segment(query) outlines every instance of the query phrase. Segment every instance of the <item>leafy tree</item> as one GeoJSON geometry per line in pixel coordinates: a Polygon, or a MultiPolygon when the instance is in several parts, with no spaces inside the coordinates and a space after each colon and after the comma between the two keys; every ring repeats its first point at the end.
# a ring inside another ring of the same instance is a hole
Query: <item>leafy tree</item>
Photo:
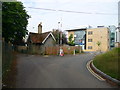
{"type": "Polygon", "coordinates": [[[56,40],[56,44],[59,44],[59,40],[60,34],[59,30],[55,29],[54,28],[52,32],[56,40]]]}
{"type": "Polygon", "coordinates": [[[69,38],[69,42],[72,42],[73,34],[70,34],[69,38]]]}
{"type": "Polygon", "coordinates": [[[67,40],[66,35],[63,31],[62,33],[62,44],[67,44],[67,40]]]}
{"type": "Polygon", "coordinates": [[[52,29],[54,30],[52,32],[56,40],[56,44],[60,44],[60,33],[62,33],[62,44],[66,44],[67,42],[66,34],[65,33],[60,31],[56,29],[52,29]]]}
{"type": "Polygon", "coordinates": [[[73,34],[70,34],[69,39],[68,37],[69,41],[68,44],[72,46],[76,45],[75,44],[73,39],[72,41],[73,37],[73,34]]]}
{"type": "Polygon", "coordinates": [[[22,3],[20,2],[2,2],[2,36],[5,40],[6,42],[10,42],[9,41],[14,44],[19,44],[22,42],[23,36],[24,38],[27,33],[28,35],[28,30],[26,29],[28,22],[28,20],[30,17],[27,13],[22,3]]]}

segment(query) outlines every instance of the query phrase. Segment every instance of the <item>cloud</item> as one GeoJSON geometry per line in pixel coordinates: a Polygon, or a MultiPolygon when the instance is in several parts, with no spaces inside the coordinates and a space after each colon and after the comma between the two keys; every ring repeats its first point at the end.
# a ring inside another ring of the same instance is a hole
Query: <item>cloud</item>
{"type": "Polygon", "coordinates": [[[73,2],[71,3],[78,2],[118,2],[120,0],[20,0],[18,1],[29,2],[34,2],[47,3],[51,3],[55,2],[62,3],[68,3],[71,2],[69,3],[73,2]]]}

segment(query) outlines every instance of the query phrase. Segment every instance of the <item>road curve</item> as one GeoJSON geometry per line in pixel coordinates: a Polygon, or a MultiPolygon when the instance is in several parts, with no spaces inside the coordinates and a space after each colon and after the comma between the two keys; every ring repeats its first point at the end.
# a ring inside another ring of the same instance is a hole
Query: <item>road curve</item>
{"type": "Polygon", "coordinates": [[[16,84],[16,88],[114,88],[114,87],[104,81],[101,81],[97,79],[87,70],[86,65],[88,61],[92,59],[94,55],[90,53],[85,53],[87,54],[74,55],[76,56],[71,55],[67,55],[63,57],[57,56],[41,56],[20,54],[16,57],[18,57],[17,64],[17,73],[16,84]]]}

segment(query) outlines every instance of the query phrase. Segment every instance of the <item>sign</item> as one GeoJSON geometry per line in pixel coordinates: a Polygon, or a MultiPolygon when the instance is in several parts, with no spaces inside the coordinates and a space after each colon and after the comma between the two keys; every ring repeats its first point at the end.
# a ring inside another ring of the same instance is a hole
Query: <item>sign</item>
{"type": "Polygon", "coordinates": [[[79,45],[85,45],[83,43],[79,43],[79,45]]]}

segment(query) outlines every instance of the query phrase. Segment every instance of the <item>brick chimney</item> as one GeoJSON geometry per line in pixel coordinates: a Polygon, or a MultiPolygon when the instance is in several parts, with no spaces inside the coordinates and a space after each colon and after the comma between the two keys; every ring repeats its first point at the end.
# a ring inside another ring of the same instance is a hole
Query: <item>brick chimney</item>
{"type": "Polygon", "coordinates": [[[39,34],[42,33],[42,22],[40,22],[40,24],[38,26],[38,32],[39,34]]]}

